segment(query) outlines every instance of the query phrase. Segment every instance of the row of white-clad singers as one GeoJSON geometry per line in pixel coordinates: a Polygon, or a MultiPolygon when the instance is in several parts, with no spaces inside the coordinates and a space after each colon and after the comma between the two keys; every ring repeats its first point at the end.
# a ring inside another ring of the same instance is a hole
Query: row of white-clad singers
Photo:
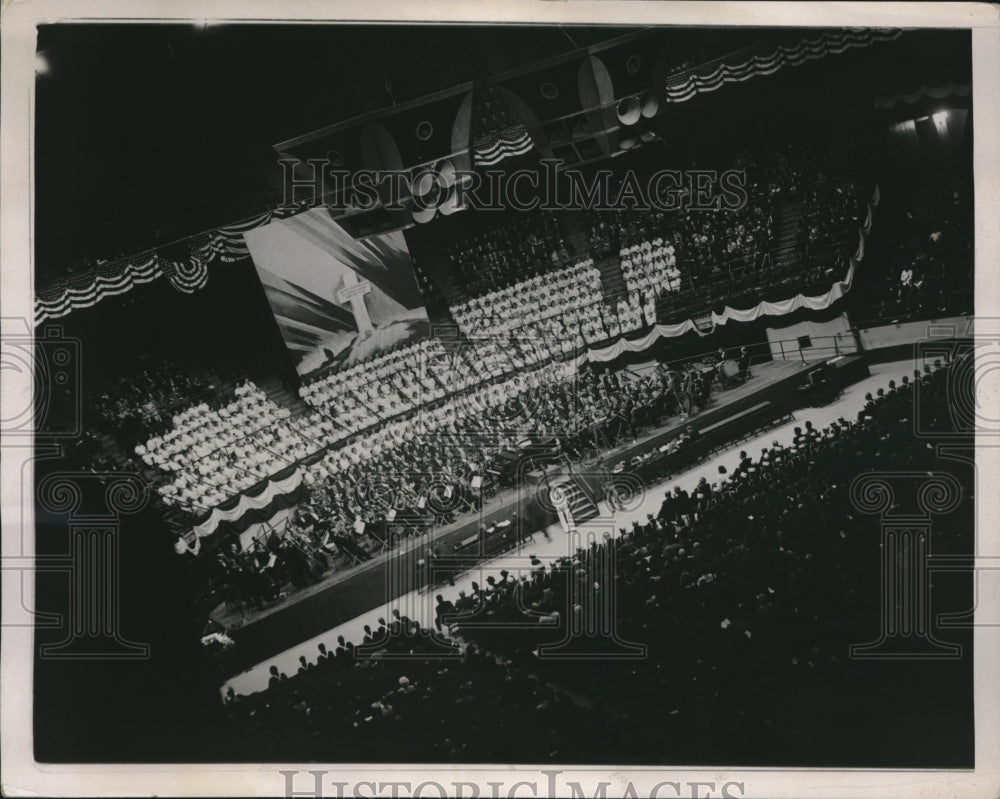
{"type": "Polygon", "coordinates": [[[421,403],[436,398],[440,390],[426,370],[415,368],[426,362],[435,340],[423,340],[325,375],[299,389],[299,395],[311,406],[324,409],[340,423],[338,427],[346,436],[374,425],[381,419],[411,411],[421,403]]]}
{"type": "Polygon", "coordinates": [[[451,307],[452,315],[466,335],[491,336],[519,329],[526,325],[561,314],[568,310],[583,308],[602,301],[602,287],[599,271],[591,258],[572,266],[534,277],[506,288],[477,297],[451,307]]]}
{"type": "Polygon", "coordinates": [[[569,273],[551,283],[542,282],[546,276],[534,278],[524,285],[538,283],[523,289],[523,294],[508,297],[505,292],[495,292],[501,298],[490,302],[478,297],[451,309],[463,332],[471,338],[505,338],[509,333],[519,336],[552,336],[560,341],[559,349],[563,351],[595,344],[627,334],[656,323],[657,288],[652,285],[629,285],[630,293],[613,304],[604,301],[598,270],[591,266],[578,265],[562,272],[569,273]]]}
{"type": "MultiPolygon", "coordinates": [[[[318,411],[297,419],[282,419],[253,441],[241,441],[220,450],[220,456],[200,460],[197,475],[184,471],[160,489],[164,499],[196,509],[206,507],[327,446],[327,455],[313,470],[312,479],[347,475],[351,483],[357,482],[364,469],[381,469],[403,446],[431,447],[442,435],[465,435],[472,432],[490,455],[513,444],[505,438],[504,416],[528,391],[534,394],[530,423],[542,434],[545,428],[573,429],[572,404],[558,401],[559,392],[575,386],[584,413],[578,421],[585,424],[607,414],[597,408],[625,403],[626,410],[631,403],[656,404],[656,395],[638,386],[614,399],[586,381],[563,382],[575,373],[575,361],[553,361],[540,369],[534,366],[549,353],[529,339],[500,350],[493,341],[456,352],[449,374],[464,373],[463,387],[475,386],[467,392],[454,391],[441,402],[422,407],[421,412],[383,421],[345,446],[338,446],[344,435],[333,419],[318,411]]],[[[393,465],[399,471],[413,470],[411,460],[420,450],[402,452],[406,456],[393,465]]],[[[675,397],[683,393],[678,382],[670,381],[675,397]]],[[[442,454],[440,464],[449,463],[442,454]]]]}
{"type": "MultiPolygon", "coordinates": [[[[536,330],[537,336],[519,337],[503,346],[495,341],[463,343],[450,348],[438,339],[426,341],[381,358],[370,376],[359,369],[348,370],[348,378],[358,381],[355,387],[341,378],[312,384],[320,388],[306,393],[316,412],[293,419],[288,409],[275,405],[250,381],[237,387],[235,400],[215,411],[203,403],[177,415],[175,428],[135,449],[148,465],[157,467],[170,476],[158,489],[165,502],[196,511],[212,507],[324,447],[333,447],[366,430],[378,430],[329,453],[327,463],[356,465],[402,439],[402,425],[388,422],[478,386],[487,386],[505,375],[526,372],[561,352],[570,351],[589,337],[586,321],[567,328],[560,320],[548,320],[549,327],[536,330]],[[421,385],[408,394],[399,387],[421,385]]],[[[463,403],[443,403],[429,417],[432,425],[463,403]]],[[[479,396],[488,398],[496,395],[473,390],[469,401],[475,411],[479,396]]],[[[632,304],[630,313],[639,316],[643,310],[632,304]]]]}
{"type": "Polygon", "coordinates": [[[675,292],[681,290],[681,273],[677,265],[677,257],[673,244],[658,236],[650,241],[643,241],[620,250],[620,265],[627,288],[631,291],[647,290],[651,289],[658,294],[665,292],[675,292]]]}
{"type": "Polygon", "coordinates": [[[618,301],[617,308],[603,301],[583,308],[570,309],[540,321],[528,323],[520,328],[510,340],[531,339],[551,340],[556,350],[567,354],[585,346],[598,344],[656,323],[656,296],[651,290],[644,293],[633,291],[629,296],[618,301]]]}
{"type": "Polygon", "coordinates": [[[175,426],[162,435],[157,435],[135,448],[136,454],[149,466],[163,471],[169,477],[157,489],[164,502],[197,511],[210,508],[318,450],[319,446],[312,437],[308,418],[291,418],[291,411],[272,402],[251,380],[236,386],[234,400],[215,411],[203,402],[174,416],[175,426]]]}
{"type": "Polygon", "coordinates": [[[338,394],[340,382],[321,383],[322,390],[308,393],[315,412],[292,418],[289,410],[278,406],[250,381],[237,387],[235,400],[215,411],[204,402],[176,416],[177,427],[136,447],[136,452],[149,465],[169,475],[157,491],[166,503],[197,512],[210,508],[322,448],[335,446],[363,431],[381,427],[377,432],[330,454],[336,462],[359,464],[371,447],[377,452],[397,435],[398,426],[385,427],[385,422],[438,402],[458,392],[497,380],[501,376],[533,367],[553,357],[552,341],[525,341],[501,348],[495,341],[460,345],[450,350],[438,339],[418,345],[427,357],[420,359],[412,357],[412,348],[406,348],[410,357],[397,368],[394,359],[384,359],[373,376],[353,370],[352,375],[359,383],[338,394]],[[421,386],[405,397],[398,389],[398,383],[421,386]],[[371,400],[377,394],[383,402],[371,400]]]}
{"type": "MultiPolygon", "coordinates": [[[[549,361],[568,340],[564,335],[519,338],[502,347],[495,341],[462,344],[451,351],[439,340],[423,343],[428,357],[423,364],[408,363],[409,371],[436,374],[436,391],[420,394],[420,415],[412,416],[418,405],[382,408],[383,416],[372,410],[365,397],[351,391],[324,404],[320,395],[313,394],[315,411],[293,419],[287,409],[276,406],[251,382],[237,387],[238,398],[217,412],[202,404],[177,416],[180,427],[135,448],[148,464],[157,466],[171,477],[158,489],[165,502],[197,511],[211,507],[323,448],[330,448],[322,468],[342,470],[362,464],[412,438],[410,428],[417,423],[432,432],[456,418],[461,422],[492,410],[556,374],[560,368],[572,368],[572,361],[559,361],[547,370],[535,371],[538,364],[549,361]],[[346,398],[356,406],[368,408],[364,417],[347,421],[340,414],[346,398]],[[342,447],[344,440],[368,430],[372,431],[342,447]],[[496,382],[507,375],[515,375],[504,382],[496,382]]],[[[382,386],[377,380],[365,382],[369,386],[382,386]]]]}
{"type": "Polygon", "coordinates": [[[447,345],[438,338],[424,340],[378,358],[370,367],[367,361],[324,377],[300,389],[300,396],[309,404],[337,420],[345,438],[388,418],[409,412],[421,405],[435,402],[454,392],[468,389],[484,377],[495,377],[508,371],[530,365],[545,357],[546,353],[535,354],[531,346],[527,350],[502,348],[494,342],[481,342],[470,345],[462,341],[447,345]],[[471,361],[476,368],[468,368],[471,361]]]}

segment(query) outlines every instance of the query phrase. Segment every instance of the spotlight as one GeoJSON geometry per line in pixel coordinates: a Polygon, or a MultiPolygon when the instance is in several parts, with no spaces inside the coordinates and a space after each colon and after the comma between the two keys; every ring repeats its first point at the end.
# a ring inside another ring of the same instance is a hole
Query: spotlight
{"type": "Polygon", "coordinates": [[[946,120],[948,116],[948,111],[944,110],[945,111],[940,111],[933,114],[932,118],[935,124],[939,125],[943,124],[946,120]]]}
{"type": "Polygon", "coordinates": [[[35,71],[36,75],[45,75],[49,73],[50,69],[48,61],[44,54],[45,53],[36,53],[35,60],[35,71]]]}

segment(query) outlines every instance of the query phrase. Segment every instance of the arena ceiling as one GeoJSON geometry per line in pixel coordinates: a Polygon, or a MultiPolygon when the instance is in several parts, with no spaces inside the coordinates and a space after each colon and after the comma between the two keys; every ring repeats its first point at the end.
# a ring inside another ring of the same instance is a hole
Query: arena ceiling
{"type": "MultiPolygon", "coordinates": [[[[275,144],[309,140],[312,133],[437,94],[453,95],[457,87],[503,75],[498,87],[539,106],[548,102],[555,111],[533,109],[543,119],[550,118],[576,94],[574,54],[600,50],[618,85],[650,77],[654,51],[675,69],[688,58],[700,63],[776,33],[773,29],[647,29],[576,26],[408,26],[147,24],[47,25],[39,27],[35,127],[36,264],[41,282],[63,275],[83,259],[128,255],[252,215],[279,202],[281,179],[275,144]],[[612,43],[635,40],[635,48],[612,43]]],[[[861,75],[875,93],[899,87],[899,74],[912,75],[916,87],[932,31],[907,35],[907,46],[896,49],[894,75],[861,75]]],[[[447,128],[434,117],[433,134],[421,145],[425,103],[416,103],[414,113],[394,113],[400,142],[414,146],[411,160],[437,156],[435,137],[447,128]]],[[[443,98],[440,119],[455,117],[451,99],[443,98]]],[[[945,57],[940,39],[934,39],[938,65],[945,57]]],[[[965,44],[954,49],[968,65],[967,36],[965,44]]],[[[564,113],[581,110],[570,102],[564,113]]],[[[317,141],[324,155],[331,145],[317,141]]]]}
{"type": "Polygon", "coordinates": [[[37,45],[44,74],[38,76],[36,100],[36,231],[39,262],[59,264],[148,245],[150,234],[165,242],[261,210],[279,180],[273,144],[323,126],[618,37],[628,31],[610,28],[517,26],[508,28],[284,25],[73,25],[40,26],[37,45]]]}

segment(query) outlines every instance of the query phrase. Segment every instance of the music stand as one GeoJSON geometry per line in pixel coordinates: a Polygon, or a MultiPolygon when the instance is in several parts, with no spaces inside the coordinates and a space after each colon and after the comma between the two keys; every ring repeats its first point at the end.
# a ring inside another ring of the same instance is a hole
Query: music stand
{"type": "Polygon", "coordinates": [[[608,437],[604,427],[605,421],[592,423],[591,428],[592,440],[594,448],[594,463],[600,461],[601,457],[601,442],[608,449],[613,449],[618,443],[617,437],[613,443],[608,437]]]}

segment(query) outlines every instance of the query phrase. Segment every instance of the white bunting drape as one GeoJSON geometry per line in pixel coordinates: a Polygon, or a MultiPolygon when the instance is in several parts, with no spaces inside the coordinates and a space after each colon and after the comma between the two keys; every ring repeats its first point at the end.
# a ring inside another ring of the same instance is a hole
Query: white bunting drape
{"type": "Polygon", "coordinates": [[[173,287],[182,293],[193,293],[207,285],[210,267],[214,262],[234,263],[249,257],[243,233],[268,222],[275,218],[286,218],[297,209],[278,209],[265,212],[253,218],[195,236],[170,248],[174,250],[185,244],[188,252],[186,259],[175,260],[164,255],[161,251],[153,250],[102,264],[86,273],[71,276],[36,289],[35,308],[35,325],[61,317],[74,310],[92,307],[105,298],[124,294],[139,285],[145,284],[166,276],[173,287]]]}
{"type": "Polygon", "coordinates": [[[203,538],[214,533],[220,524],[225,522],[236,521],[243,517],[248,512],[265,508],[277,497],[283,495],[291,493],[301,485],[303,478],[302,470],[297,468],[294,473],[283,479],[269,482],[263,492],[257,496],[241,495],[236,506],[227,510],[217,508],[213,509],[207,519],[193,528],[192,532],[198,538],[203,538]]]}
{"type": "Polygon", "coordinates": [[[796,66],[853,48],[869,46],[877,42],[895,39],[902,34],[902,30],[864,29],[848,29],[835,31],[826,31],[814,38],[806,38],[793,45],[764,42],[671,76],[666,81],[666,101],[675,103],[689,100],[701,93],[714,91],[728,83],[743,82],[753,78],[772,74],[787,66],[796,66]]]}

